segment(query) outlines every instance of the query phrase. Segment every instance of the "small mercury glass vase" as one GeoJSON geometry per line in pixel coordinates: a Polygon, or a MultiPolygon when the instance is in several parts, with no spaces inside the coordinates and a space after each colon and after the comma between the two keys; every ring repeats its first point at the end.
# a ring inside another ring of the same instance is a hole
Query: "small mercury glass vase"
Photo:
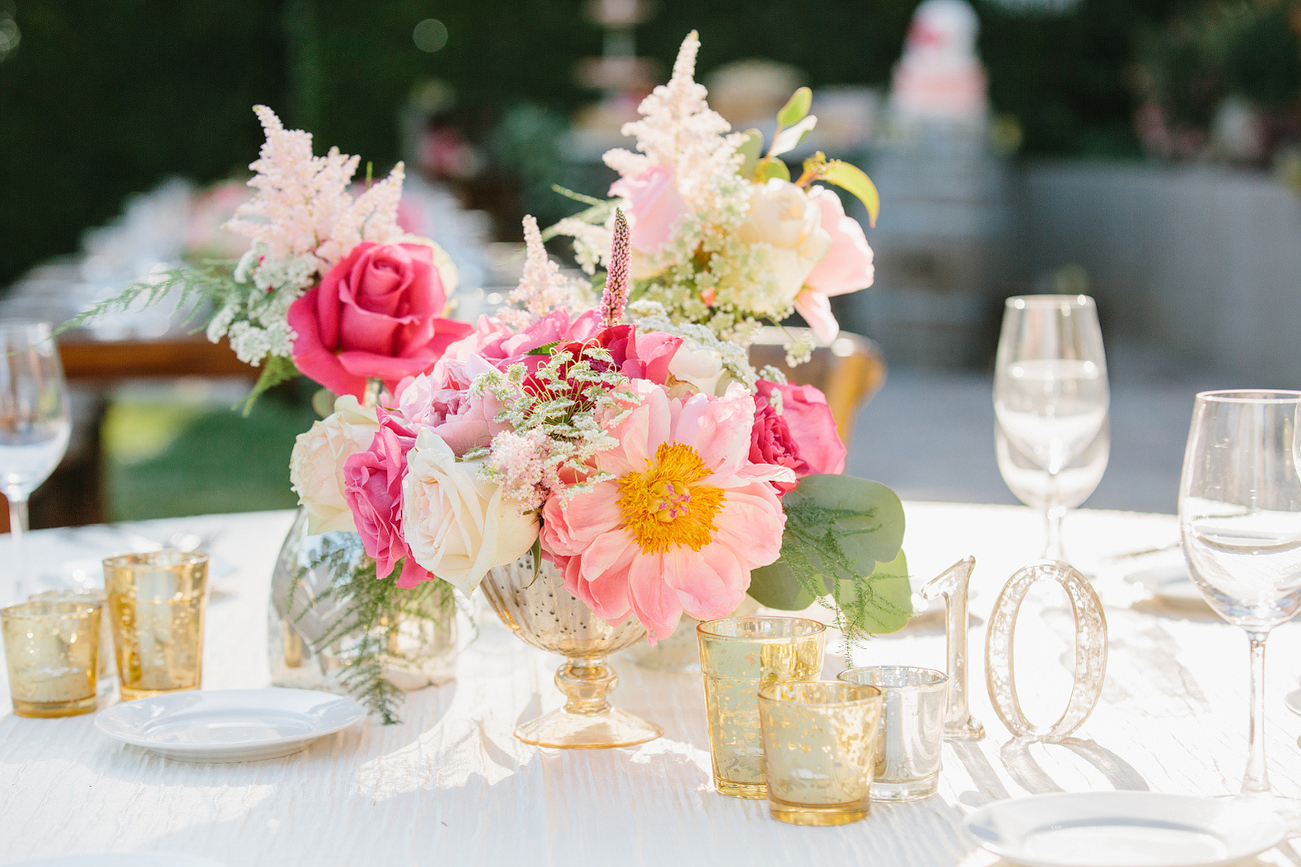
{"type": "Polygon", "coordinates": [[[535,570],[531,552],[510,564],[491,569],[480,586],[503,623],[528,644],[567,657],[555,674],[555,683],[567,699],[565,706],[516,727],[515,736],[524,743],[557,748],[592,749],[630,746],[653,740],[662,734],[661,727],[611,706],[607,697],[617,684],[617,675],[607,661],[608,655],[645,639],[645,628],[634,617],[612,626],[566,590],[562,573],[546,560],[535,570]]]}
{"type": "MultiPolygon", "coordinates": [[[[268,648],[272,685],[349,693],[341,677],[348,662],[367,633],[348,621],[355,618],[355,601],[345,589],[353,572],[368,563],[373,575],[374,567],[355,532],[337,532],[314,535],[307,532],[307,513],[300,509],[282,548],[273,573],[268,618],[268,648]]],[[[454,679],[457,641],[456,605],[451,586],[439,581],[435,586],[419,588],[420,594],[399,599],[401,609],[382,615],[378,624],[370,630],[370,637],[381,642],[379,658],[383,678],[406,692],[454,679]]]]}

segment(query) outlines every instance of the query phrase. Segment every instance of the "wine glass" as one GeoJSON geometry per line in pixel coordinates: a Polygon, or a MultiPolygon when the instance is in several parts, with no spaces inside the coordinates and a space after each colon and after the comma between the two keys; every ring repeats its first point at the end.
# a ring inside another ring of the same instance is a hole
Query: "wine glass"
{"type": "Polygon", "coordinates": [[[1273,628],[1289,620],[1301,607],[1301,445],[1298,441],[1301,391],[1248,390],[1207,392],[1197,395],[1183,465],[1178,505],[1183,549],[1192,580],[1209,605],[1226,620],[1246,631],[1250,647],[1250,712],[1249,753],[1241,794],[1262,800],[1295,822],[1298,804],[1272,796],[1266,765],[1264,726],[1264,656],[1266,639],[1273,628]]]}
{"type": "Polygon", "coordinates": [[[48,323],[0,320],[0,489],[9,501],[13,559],[5,570],[7,579],[0,586],[0,598],[7,602],[20,599],[27,576],[26,536],[28,531],[27,498],[54,470],[66,452],[71,426],[62,366],[48,323]]]}
{"type": "Polygon", "coordinates": [[[1067,511],[1083,502],[1096,489],[1105,470],[1109,454],[1109,392],[1103,344],[1094,299],[1081,295],[1039,295],[1008,298],[998,347],[993,395],[996,415],[996,453],[1000,472],[1011,491],[1025,504],[1043,511],[1046,529],[1043,559],[1066,561],[1062,540],[1062,522],[1067,511]]]}

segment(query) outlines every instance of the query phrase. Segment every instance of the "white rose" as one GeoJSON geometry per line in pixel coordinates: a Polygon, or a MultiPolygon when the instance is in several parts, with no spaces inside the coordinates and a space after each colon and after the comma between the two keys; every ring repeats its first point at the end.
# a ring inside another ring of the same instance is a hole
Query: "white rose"
{"type": "Polygon", "coordinates": [[[334,408],[335,412],[324,420],[315,422],[310,430],[298,436],[291,457],[290,476],[292,485],[308,516],[308,532],[312,534],[341,531],[355,531],[353,516],[345,501],[343,471],[345,460],[354,454],[369,449],[379,428],[375,410],[362,407],[353,395],[344,395],[337,398],[334,408]]]}
{"type": "Polygon", "coordinates": [[[689,338],[684,338],[669,364],[669,373],[677,380],[690,384],[701,393],[712,396],[717,396],[717,389],[724,372],[721,355],[717,351],[701,346],[689,338]]]}
{"type": "Polygon", "coordinates": [[[483,461],[458,461],[452,449],[433,430],[421,430],[413,449],[408,453],[408,473],[403,482],[403,532],[414,560],[435,576],[449,582],[469,596],[491,568],[511,563],[530,550],[539,533],[537,512],[523,512],[517,503],[504,498],[500,486],[477,477],[483,461]]]}
{"type": "Polygon", "coordinates": [[[738,231],[743,241],[753,244],[764,243],[771,247],[770,262],[780,293],[765,310],[755,310],[760,313],[774,312],[792,303],[812,268],[828,254],[832,241],[830,233],[821,226],[821,210],[800,187],[788,181],[770,177],[765,183],[751,186],[748,218],[738,231]]]}

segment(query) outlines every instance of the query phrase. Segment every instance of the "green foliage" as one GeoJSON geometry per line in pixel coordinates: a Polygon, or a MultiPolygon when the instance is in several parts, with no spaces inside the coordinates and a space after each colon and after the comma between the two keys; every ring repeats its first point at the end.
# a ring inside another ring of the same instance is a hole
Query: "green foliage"
{"type": "Polygon", "coordinates": [[[763,140],[762,134],[757,129],[749,129],[744,134],[744,138],[738,148],[744,159],[739,169],[740,176],[748,178],[753,175],[757,167],[760,156],[762,152],[763,140]]]}
{"type": "MultiPolygon", "coordinates": [[[[414,588],[403,590],[396,587],[396,575],[401,573],[403,561],[399,561],[391,577],[377,579],[375,560],[357,554],[361,539],[350,533],[343,543],[327,536],[317,557],[295,575],[295,584],[288,595],[291,600],[299,598],[297,585],[310,569],[324,568],[333,576],[347,576],[316,596],[314,604],[342,604],[342,612],[311,648],[318,653],[330,648],[345,661],[338,678],[345,689],[387,725],[401,722],[396,713],[404,692],[384,676],[384,665],[389,656],[388,647],[396,642],[402,621],[416,619],[436,623],[438,616],[454,609],[456,604],[452,586],[440,580],[422,582],[414,588]]],[[[306,609],[290,616],[300,619],[307,613],[306,609]]]]}
{"type": "Polygon", "coordinates": [[[801,610],[819,599],[835,613],[836,623],[850,644],[872,634],[896,631],[904,626],[912,612],[905,563],[901,550],[905,519],[900,501],[890,489],[878,483],[840,475],[813,475],[802,478],[797,488],[782,499],[787,521],[780,558],[774,563],[753,572],[749,594],[763,605],[783,610],[801,610]]]}
{"type": "Polygon", "coordinates": [[[831,160],[826,162],[821,175],[823,179],[844,189],[859,198],[867,210],[871,226],[875,226],[880,209],[880,197],[876,187],[866,173],[854,166],[841,160],[831,160]]]}
{"type": "Polygon", "coordinates": [[[217,303],[228,294],[238,290],[232,275],[235,262],[222,260],[205,260],[197,265],[180,267],[158,274],[147,280],[134,283],[110,298],[97,302],[55,330],[56,335],[111,314],[128,311],[137,304],[142,308],[153,306],[165,300],[170,293],[177,293],[173,315],[182,315],[182,326],[188,325],[209,309],[208,303],[217,303]]]}
{"type": "Polygon", "coordinates": [[[243,401],[235,406],[241,410],[243,417],[248,417],[258,398],[270,389],[294,378],[299,372],[291,358],[282,356],[268,356],[264,361],[258,379],[250,392],[243,401]]]}
{"type": "Polygon", "coordinates": [[[777,120],[780,127],[791,127],[803,121],[808,114],[812,103],[812,91],[807,87],[800,87],[792,95],[778,114],[777,120]]]}
{"type": "Polygon", "coordinates": [[[779,159],[775,158],[765,158],[759,165],[759,173],[758,178],[761,182],[773,178],[778,178],[786,181],[790,181],[791,177],[789,170],[785,163],[779,159]]]}

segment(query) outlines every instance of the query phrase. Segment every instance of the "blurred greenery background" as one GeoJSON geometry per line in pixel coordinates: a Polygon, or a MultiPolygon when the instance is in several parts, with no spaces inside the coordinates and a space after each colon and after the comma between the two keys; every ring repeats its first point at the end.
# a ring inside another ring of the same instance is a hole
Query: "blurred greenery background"
{"type": "MultiPolygon", "coordinates": [[[[8,283],[37,261],[75,250],[80,231],[117,213],[125,196],[177,174],[202,182],[228,177],[251,162],[262,137],[249,106],[266,102],[294,124],[384,170],[398,158],[398,112],[417,82],[434,77],[453,86],[459,125],[471,131],[488,131],[513,107],[525,104],[563,116],[588,97],[572,75],[578,59],[601,52],[601,30],[585,16],[583,0],[394,0],[375,4],[335,0],[209,0],[203,3],[133,0],[108,3],[71,0],[2,0],[22,39],[0,64],[0,240],[0,286],[8,283]],[[413,25],[433,15],[446,24],[447,44],[432,54],[413,45],[413,25]]],[[[1026,154],[1141,156],[1132,118],[1141,97],[1133,81],[1145,47],[1168,27],[1210,5],[1196,0],[1083,0],[1063,14],[1042,14],[978,0],[981,57],[988,68],[993,108],[1020,121],[1026,154]]],[[[886,84],[917,0],[767,0],[661,0],[656,13],[637,30],[637,50],[667,69],[684,34],[694,27],[702,33],[701,71],[750,56],[785,61],[807,72],[808,84],[886,84]]],[[[1242,61],[1278,62],[1246,51],[1242,61]]],[[[1275,42],[1296,38],[1284,26],[1275,42]]]]}
{"type": "MultiPolygon", "coordinates": [[[[551,183],[568,181],[554,144],[580,106],[594,97],[573,74],[580,59],[601,54],[603,34],[582,0],[208,0],[202,4],[168,0],[0,0],[0,288],[36,264],[77,250],[82,232],[119,214],[125,198],[175,175],[203,184],[241,174],[255,157],[263,137],[249,106],[265,102],[293,126],[315,133],[318,152],[333,144],[386,172],[402,150],[399,116],[420,87],[435,81],[452,97],[446,122],[492,153],[495,171],[513,191],[494,215],[500,240],[514,240],[525,206],[545,222],[563,215],[569,203],[550,194],[551,183]],[[436,50],[420,50],[412,28],[431,17],[442,23],[446,37],[436,50]]],[[[1200,158],[1216,107],[1231,93],[1274,115],[1279,134],[1301,140],[1301,0],[1080,0],[1074,3],[972,0],[981,22],[979,53],[988,73],[992,110],[1019,130],[1019,159],[1073,155],[1111,159],[1200,158]],[[1155,154],[1139,124],[1144,106],[1159,105],[1169,151],[1155,154]]],[[[249,419],[213,407],[212,393],[188,403],[173,392],[138,391],[110,405],[103,430],[107,516],[131,518],[294,505],[287,483],[287,456],[294,436],[310,424],[309,388],[270,394],[249,419]]],[[[700,76],[728,62],[760,56],[802,69],[808,85],[887,85],[918,0],[661,0],[636,31],[636,50],[666,73],[686,31],[700,30],[700,76]]]]}

